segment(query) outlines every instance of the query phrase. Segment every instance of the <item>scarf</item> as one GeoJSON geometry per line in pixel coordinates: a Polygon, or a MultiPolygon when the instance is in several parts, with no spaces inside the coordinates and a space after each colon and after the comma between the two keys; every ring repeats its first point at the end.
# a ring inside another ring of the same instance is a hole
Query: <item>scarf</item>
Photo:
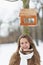
{"type": "Polygon", "coordinates": [[[21,58],[20,65],[27,65],[27,60],[32,58],[32,57],[34,53],[35,52],[32,52],[28,54],[24,54],[19,51],[20,57],[21,58]]]}

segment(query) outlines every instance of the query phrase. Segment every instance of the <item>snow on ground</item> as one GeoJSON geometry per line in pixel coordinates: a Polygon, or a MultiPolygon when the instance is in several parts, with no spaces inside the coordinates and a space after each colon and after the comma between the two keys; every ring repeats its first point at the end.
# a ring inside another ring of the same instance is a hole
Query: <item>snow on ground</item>
{"type": "Polygon", "coordinates": [[[13,43],[14,44],[0,44],[0,65],[8,65],[10,57],[16,50],[17,48],[17,44],[13,43]]]}
{"type": "Polygon", "coordinates": [[[39,41],[39,47],[38,45],[37,49],[40,55],[41,61],[41,65],[43,65],[43,42],[39,41]]]}
{"type": "MultiPolygon", "coordinates": [[[[17,43],[11,43],[9,44],[0,44],[0,65],[8,65],[9,63],[9,61],[13,53],[17,50],[17,45],[18,47],[17,43]]],[[[40,55],[41,59],[41,65],[43,65],[43,53],[42,48],[43,50],[43,43],[42,45],[43,42],[39,41],[39,46],[36,46],[37,49],[40,55]]]]}
{"type": "Polygon", "coordinates": [[[42,52],[43,47],[43,43],[40,39],[38,42],[39,46],[37,46],[35,41],[33,40],[34,43],[38,52],[39,52],[40,58],[41,63],[40,61],[41,65],[43,65],[43,50],[42,52]]]}

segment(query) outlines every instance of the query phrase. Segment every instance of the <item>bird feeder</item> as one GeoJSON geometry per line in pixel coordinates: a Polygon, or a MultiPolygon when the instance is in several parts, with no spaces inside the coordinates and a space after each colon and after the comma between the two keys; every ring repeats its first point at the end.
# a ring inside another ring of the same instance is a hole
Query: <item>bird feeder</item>
{"type": "Polygon", "coordinates": [[[29,25],[30,26],[38,24],[37,23],[37,11],[34,9],[21,9],[20,12],[19,17],[20,15],[20,25],[27,26],[29,25]]]}

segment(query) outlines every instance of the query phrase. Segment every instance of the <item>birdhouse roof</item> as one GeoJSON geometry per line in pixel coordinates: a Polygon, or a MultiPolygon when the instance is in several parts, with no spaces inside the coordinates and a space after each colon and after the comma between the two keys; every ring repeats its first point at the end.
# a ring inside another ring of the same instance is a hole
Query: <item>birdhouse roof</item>
{"type": "Polygon", "coordinates": [[[37,14],[37,13],[36,9],[21,9],[20,12],[19,16],[36,16],[37,14]]]}

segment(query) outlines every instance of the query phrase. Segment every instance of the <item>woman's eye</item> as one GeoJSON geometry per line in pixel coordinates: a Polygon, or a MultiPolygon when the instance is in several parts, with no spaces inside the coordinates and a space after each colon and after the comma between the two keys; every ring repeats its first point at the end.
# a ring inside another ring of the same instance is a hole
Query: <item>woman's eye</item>
{"type": "Polygon", "coordinates": [[[22,42],[21,44],[23,44],[22,42]]]}
{"type": "Polygon", "coordinates": [[[26,44],[28,43],[26,42],[25,42],[26,44]]]}

